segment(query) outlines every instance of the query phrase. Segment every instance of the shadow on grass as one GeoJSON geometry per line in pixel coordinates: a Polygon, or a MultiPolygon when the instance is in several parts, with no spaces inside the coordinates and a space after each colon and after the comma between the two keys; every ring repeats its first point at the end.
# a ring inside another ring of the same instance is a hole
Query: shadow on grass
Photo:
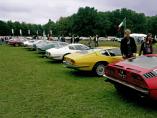
{"type": "Polygon", "coordinates": [[[75,75],[79,77],[98,77],[96,75],[89,71],[84,71],[74,70],[76,71],[71,71],[71,74],[75,75]]]}
{"type": "Polygon", "coordinates": [[[23,49],[27,51],[34,52],[35,50],[36,49],[26,48],[28,47],[23,47],[23,49]]]}
{"type": "Polygon", "coordinates": [[[140,107],[147,110],[155,110],[156,112],[157,108],[157,101],[155,100],[153,100],[147,97],[142,97],[134,93],[127,93],[117,92],[117,96],[118,96],[124,101],[127,103],[131,103],[136,106],[139,107],[140,107]]]}
{"type": "Polygon", "coordinates": [[[65,71],[64,73],[68,74],[69,76],[73,76],[78,78],[82,78],[91,77],[89,78],[94,77],[98,77],[96,75],[89,71],[82,71],[71,69],[64,67],[64,65],[62,61],[52,60],[45,57],[47,60],[46,59],[45,63],[50,64],[59,64],[63,66],[63,68],[65,68],[64,72],[65,71]]]}
{"type": "Polygon", "coordinates": [[[61,61],[56,60],[52,60],[44,56],[42,58],[48,59],[44,62],[46,63],[51,64],[63,64],[63,62],[61,61]]]}
{"type": "Polygon", "coordinates": [[[90,78],[88,77],[93,78],[98,77],[96,75],[89,71],[82,71],[69,69],[67,67],[67,72],[66,73],[72,76],[79,78],[88,78],[86,77],[90,78]]]}

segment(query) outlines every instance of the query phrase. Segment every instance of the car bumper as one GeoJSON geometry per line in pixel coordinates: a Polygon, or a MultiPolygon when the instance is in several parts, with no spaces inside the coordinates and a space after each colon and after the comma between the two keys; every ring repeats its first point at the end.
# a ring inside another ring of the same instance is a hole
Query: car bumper
{"type": "Polygon", "coordinates": [[[53,60],[62,60],[64,58],[61,56],[53,56],[46,54],[45,55],[46,57],[53,60]]]}
{"type": "Polygon", "coordinates": [[[151,98],[155,100],[157,100],[157,89],[153,89],[151,90],[150,91],[150,98],[151,98]]]}
{"type": "Polygon", "coordinates": [[[33,46],[31,45],[26,45],[27,48],[33,49],[33,46]]]}
{"type": "Polygon", "coordinates": [[[64,61],[63,62],[64,66],[67,68],[78,70],[86,71],[90,71],[93,70],[89,67],[91,66],[78,66],[68,63],[70,62],[64,61]]]}
{"type": "Polygon", "coordinates": [[[37,49],[37,52],[40,54],[45,54],[47,52],[45,50],[37,49]]]}
{"type": "Polygon", "coordinates": [[[107,80],[105,81],[112,83],[113,84],[117,84],[125,86],[132,89],[145,95],[149,95],[149,90],[146,90],[142,88],[135,86],[132,85],[127,83],[128,82],[118,80],[114,78],[106,76],[105,74],[104,76],[107,80]]]}

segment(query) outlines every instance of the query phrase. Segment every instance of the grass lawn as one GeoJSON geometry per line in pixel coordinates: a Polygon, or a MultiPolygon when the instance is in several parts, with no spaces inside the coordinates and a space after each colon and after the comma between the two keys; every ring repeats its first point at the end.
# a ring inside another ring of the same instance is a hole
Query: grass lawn
{"type": "Polygon", "coordinates": [[[29,51],[24,48],[20,47],[0,46],[0,118],[156,118],[157,114],[157,107],[150,102],[146,103],[142,100],[134,99],[130,99],[123,95],[118,94],[114,87],[109,83],[104,82],[104,78],[95,77],[88,73],[83,73],[65,68],[64,68],[62,64],[41,57],[40,55],[33,51],[29,51]]]}

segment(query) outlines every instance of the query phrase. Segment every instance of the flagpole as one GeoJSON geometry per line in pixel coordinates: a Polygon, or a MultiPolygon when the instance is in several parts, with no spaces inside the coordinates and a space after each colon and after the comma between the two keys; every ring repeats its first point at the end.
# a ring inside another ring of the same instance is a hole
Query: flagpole
{"type": "Polygon", "coordinates": [[[30,37],[30,30],[28,30],[28,34],[30,37]]]}
{"type": "Polygon", "coordinates": [[[125,19],[124,30],[126,30],[126,16],[125,19]]]}
{"type": "Polygon", "coordinates": [[[12,34],[14,37],[14,29],[11,29],[12,34]]]}
{"type": "Polygon", "coordinates": [[[19,33],[20,31],[20,36],[22,36],[22,30],[20,28],[19,33]]]}

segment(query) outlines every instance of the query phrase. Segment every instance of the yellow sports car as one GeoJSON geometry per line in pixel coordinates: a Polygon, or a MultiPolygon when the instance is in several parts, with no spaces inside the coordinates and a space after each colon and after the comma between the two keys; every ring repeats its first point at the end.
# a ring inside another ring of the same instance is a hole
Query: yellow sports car
{"type": "Polygon", "coordinates": [[[116,47],[104,47],[102,48],[94,49],[80,52],[78,53],[68,54],[70,55],[65,56],[63,63],[65,64],[65,67],[79,70],[86,71],[93,71],[96,75],[101,76],[105,75],[104,74],[105,68],[109,63],[112,63],[117,62],[123,60],[121,54],[120,49],[116,47]]]}

